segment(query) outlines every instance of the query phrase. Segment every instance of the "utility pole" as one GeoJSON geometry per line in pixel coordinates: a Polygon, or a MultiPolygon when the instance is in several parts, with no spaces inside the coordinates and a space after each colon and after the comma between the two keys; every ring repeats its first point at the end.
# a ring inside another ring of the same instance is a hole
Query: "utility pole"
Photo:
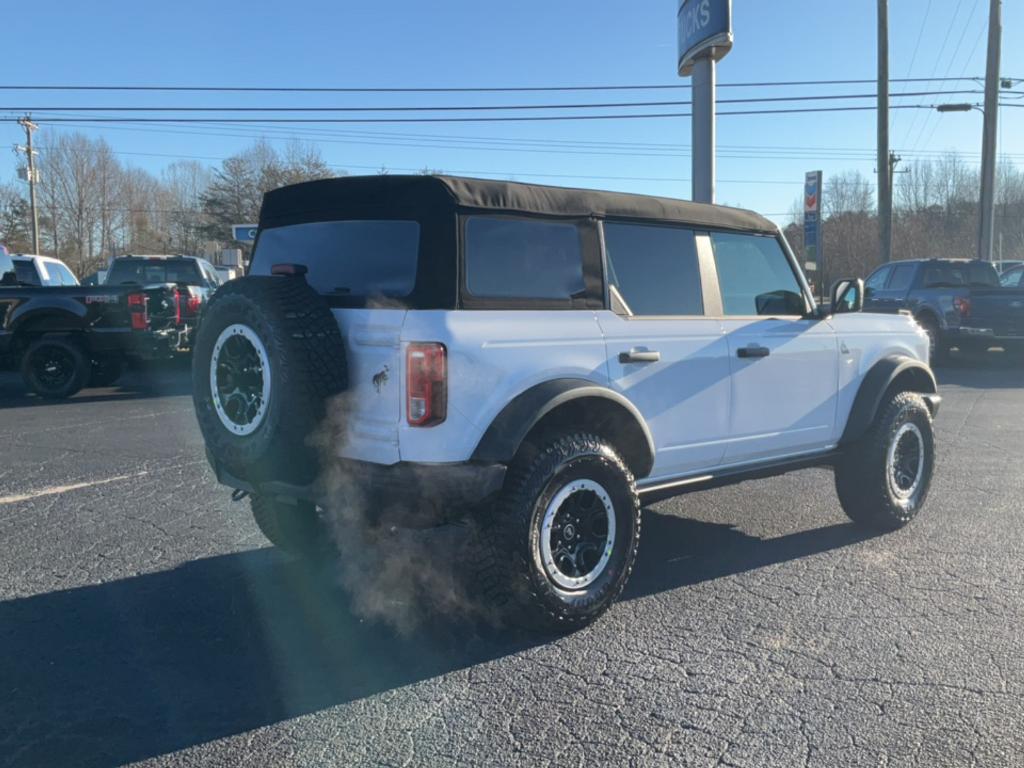
{"type": "Polygon", "coordinates": [[[32,245],[34,254],[39,254],[39,235],[36,196],[36,176],[34,160],[35,153],[32,144],[32,134],[39,127],[27,116],[19,119],[18,123],[26,130],[26,148],[29,186],[30,192],[30,207],[32,222],[32,245]]]}
{"type": "Polygon", "coordinates": [[[877,83],[877,151],[878,183],[878,204],[880,247],[881,262],[885,263],[891,261],[892,231],[892,186],[890,173],[886,173],[885,169],[890,168],[889,133],[889,84],[888,61],[888,0],[878,0],[877,83]]]}
{"type": "Polygon", "coordinates": [[[999,72],[1001,52],[1001,0],[991,0],[990,5],[987,60],[984,102],[980,208],[978,240],[978,259],[991,261],[993,253],[994,210],[995,188],[995,172],[997,139],[999,72]]]}

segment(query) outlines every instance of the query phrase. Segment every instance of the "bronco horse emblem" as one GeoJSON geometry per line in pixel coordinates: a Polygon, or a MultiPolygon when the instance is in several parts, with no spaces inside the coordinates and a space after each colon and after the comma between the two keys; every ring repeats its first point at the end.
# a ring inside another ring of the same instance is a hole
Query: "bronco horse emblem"
{"type": "Polygon", "coordinates": [[[386,364],[382,370],[378,372],[373,376],[372,381],[374,388],[379,395],[389,379],[389,368],[386,364]]]}

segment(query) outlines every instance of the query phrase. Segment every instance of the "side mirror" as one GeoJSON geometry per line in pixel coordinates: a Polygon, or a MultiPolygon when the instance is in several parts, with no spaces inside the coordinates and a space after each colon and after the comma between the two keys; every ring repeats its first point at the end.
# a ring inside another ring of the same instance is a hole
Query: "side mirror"
{"type": "Polygon", "coordinates": [[[863,280],[858,278],[843,278],[833,284],[830,294],[830,310],[834,314],[863,311],[865,289],[863,280]]]}

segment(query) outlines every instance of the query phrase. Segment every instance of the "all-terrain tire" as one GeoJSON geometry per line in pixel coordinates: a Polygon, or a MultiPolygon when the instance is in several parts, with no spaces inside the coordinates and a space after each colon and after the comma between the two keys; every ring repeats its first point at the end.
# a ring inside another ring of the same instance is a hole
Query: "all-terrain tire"
{"type": "Polygon", "coordinates": [[[272,544],[289,554],[307,559],[316,559],[324,557],[332,552],[333,547],[329,529],[316,506],[307,502],[301,502],[290,504],[271,497],[252,495],[250,505],[255,522],[261,531],[272,544]]]}
{"type": "Polygon", "coordinates": [[[494,507],[481,510],[474,524],[473,584],[490,604],[512,621],[534,628],[567,632],[583,626],[599,617],[621,593],[631,573],[636,556],[641,524],[641,510],[633,476],[610,442],[593,434],[577,433],[552,437],[539,445],[525,445],[511,465],[502,494],[494,507]],[[606,563],[592,582],[578,588],[556,583],[552,563],[545,564],[542,537],[549,536],[552,543],[556,535],[544,528],[547,512],[561,494],[583,481],[597,483],[614,512],[615,532],[606,563]]]}
{"type": "Polygon", "coordinates": [[[20,367],[24,383],[29,390],[42,397],[49,399],[63,399],[71,397],[86,385],[91,371],[90,361],[81,346],[72,339],[65,337],[48,337],[44,336],[31,342],[24,351],[20,367]]]}
{"type": "Polygon", "coordinates": [[[889,531],[904,527],[918,514],[926,499],[934,470],[935,452],[931,414],[922,397],[914,392],[899,392],[892,395],[880,407],[876,420],[865,436],[847,448],[835,468],[835,483],[841,506],[852,521],[866,528],[889,531]],[[901,445],[911,467],[905,471],[894,464],[893,457],[901,455],[901,445]],[[915,471],[919,460],[920,472],[915,471]]]}
{"type": "Polygon", "coordinates": [[[228,282],[218,289],[206,308],[197,334],[192,363],[193,397],[197,418],[207,447],[218,465],[234,476],[255,483],[272,479],[298,484],[311,484],[318,474],[319,456],[309,438],[323,422],[327,400],[345,390],[347,383],[346,353],[337,322],[323,298],[300,277],[270,276],[249,276],[228,282]],[[258,393],[259,411],[246,423],[247,413],[237,416],[239,423],[233,421],[227,410],[230,383],[222,383],[221,349],[233,332],[243,336],[243,351],[257,356],[257,346],[262,345],[267,362],[243,367],[243,373],[261,384],[266,376],[267,388],[258,393]]]}

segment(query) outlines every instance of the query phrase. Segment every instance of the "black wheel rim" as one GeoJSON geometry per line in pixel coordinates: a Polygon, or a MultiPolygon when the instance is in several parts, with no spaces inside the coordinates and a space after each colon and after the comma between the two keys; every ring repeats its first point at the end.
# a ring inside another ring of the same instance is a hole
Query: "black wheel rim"
{"type": "Polygon", "coordinates": [[[231,335],[222,344],[217,355],[215,372],[217,398],[224,416],[233,424],[243,428],[251,425],[264,407],[264,369],[263,362],[254,345],[244,335],[231,335]]]}
{"type": "Polygon", "coordinates": [[[925,454],[923,437],[917,425],[908,422],[900,427],[893,439],[888,456],[888,467],[889,481],[894,494],[898,499],[911,499],[921,486],[925,460],[925,454]]]}
{"type": "Polygon", "coordinates": [[[554,496],[545,513],[541,534],[541,556],[547,576],[558,586],[567,589],[581,589],[595,581],[607,566],[615,540],[615,524],[614,509],[607,491],[594,481],[584,479],[573,481],[564,487],[554,496]]]}
{"type": "Polygon", "coordinates": [[[34,377],[42,388],[49,391],[56,391],[65,387],[72,379],[76,368],[74,355],[68,350],[59,346],[45,346],[36,350],[31,361],[31,368],[34,377]]]}

